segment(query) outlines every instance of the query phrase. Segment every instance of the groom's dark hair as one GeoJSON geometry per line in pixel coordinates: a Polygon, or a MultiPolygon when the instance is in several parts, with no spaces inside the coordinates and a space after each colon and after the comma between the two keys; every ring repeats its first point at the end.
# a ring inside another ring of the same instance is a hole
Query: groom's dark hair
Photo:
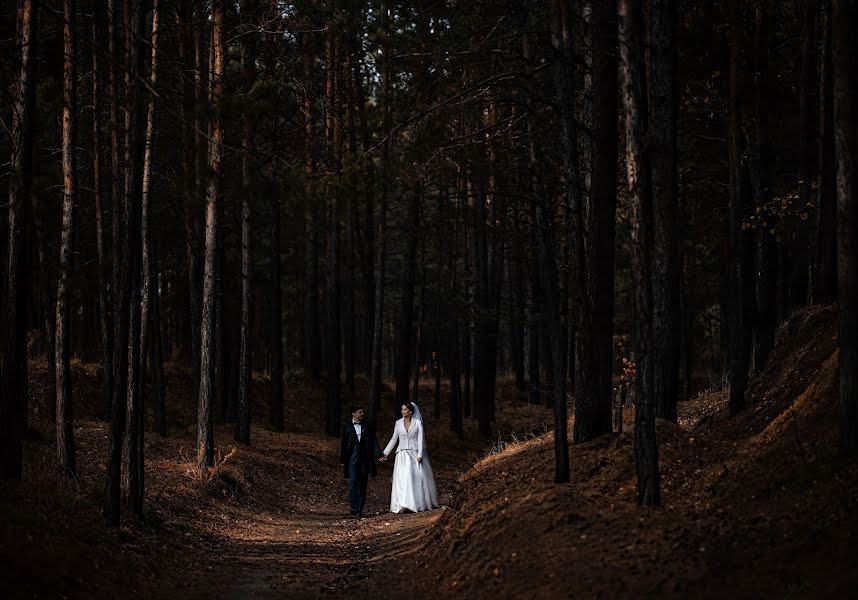
{"type": "Polygon", "coordinates": [[[363,406],[362,406],[358,404],[352,404],[351,407],[351,413],[353,414],[359,410],[363,410],[363,406]]]}

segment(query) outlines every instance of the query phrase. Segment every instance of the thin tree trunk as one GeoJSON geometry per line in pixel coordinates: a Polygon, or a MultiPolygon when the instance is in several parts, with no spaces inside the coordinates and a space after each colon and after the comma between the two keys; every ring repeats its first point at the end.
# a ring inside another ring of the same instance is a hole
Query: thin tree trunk
{"type": "Polygon", "coordinates": [[[319,379],[321,362],[321,341],[318,306],[319,268],[319,246],[316,213],[313,206],[315,199],[313,195],[315,188],[315,156],[316,142],[313,89],[314,53],[314,35],[312,31],[307,31],[302,34],[304,81],[304,91],[303,108],[305,124],[305,175],[307,180],[306,187],[308,191],[304,215],[306,237],[305,306],[304,338],[305,342],[304,357],[305,369],[313,379],[319,379]]]}
{"type": "Polygon", "coordinates": [[[271,379],[272,383],[269,416],[271,426],[277,431],[282,431],[284,426],[283,387],[282,316],[281,269],[281,237],[280,208],[279,199],[276,194],[272,194],[271,259],[270,271],[271,275],[271,295],[272,313],[271,336],[271,379]]]}
{"type": "Polygon", "coordinates": [[[409,401],[409,385],[411,362],[413,326],[414,293],[417,263],[417,250],[418,236],[416,232],[419,224],[423,190],[421,182],[417,182],[418,189],[414,198],[407,202],[407,214],[406,221],[409,232],[416,233],[408,236],[402,288],[402,298],[400,312],[400,327],[396,365],[396,383],[394,416],[399,414],[399,407],[409,401]]]}
{"type": "Polygon", "coordinates": [[[530,399],[530,403],[536,405],[541,403],[540,360],[541,312],[542,296],[540,282],[538,252],[538,244],[536,240],[535,221],[528,252],[528,260],[530,264],[528,269],[529,277],[528,282],[529,286],[528,337],[528,363],[530,399]]]}
{"type": "Polygon", "coordinates": [[[822,49],[822,60],[820,72],[819,135],[818,155],[817,232],[816,280],[813,286],[815,303],[829,303],[837,300],[837,205],[834,127],[833,64],[832,53],[832,33],[831,0],[823,0],[823,10],[819,33],[823,36],[822,49]]]}
{"type": "MultiPolygon", "coordinates": [[[[633,271],[635,294],[637,375],[635,379],[636,393],[635,432],[635,459],[637,475],[638,503],[644,505],[659,505],[660,493],[656,428],[656,403],[654,374],[653,337],[652,227],[653,209],[649,192],[649,175],[643,142],[647,121],[645,99],[643,28],[643,12],[640,0],[619,0],[619,25],[625,134],[626,170],[631,215],[633,254],[633,271]]],[[[622,427],[622,393],[620,402],[618,426],[622,427]]]]}
{"type": "MultiPolygon", "coordinates": [[[[769,124],[770,101],[768,71],[768,8],[762,0],[755,7],[755,37],[754,41],[756,134],[756,168],[754,172],[754,203],[758,214],[763,215],[771,197],[771,158],[769,124]]],[[[775,223],[763,222],[757,229],[756,320],[756,331],[754,347],[754,363],[756,370],[761,371],[773,346],[777,324],[778,251],[776,238],[772,232],[775,223]]],[[[807,239],[796,239],[793,244],[794,261],[798,254],[806,251],[807,239]]],[[[795,270],[793,272],[791,290],[797,290],[795,270]]],[[[801,270],[795,263],[789,268],[801,270]]],[[[805,302],[793,302],[794,307],[805,302]]],[[[805,258],[804,272],[807,267],[805,258]]],[[[806,290],[806,284],[800,286],[806,290]]]]}
{"type": "Polygon", "coordinates": [[[70,324],[70,311],[68,293],[68,280],[72,265],[72,245],[77,187],[76,150],[77,146],[76,49],[76,6],[74,0],[64,0],[64,36],[62,151],[63,187],[63,208],[56,302],[55,364],[56,382],[56,412],[57,464],[61,472],[71,478],[76,477],[76,458],[73,431],[72,393],[69,350],[70,342],[69,328],[70,324]]]}
{"type": "MultiPolygon", "coordinates": [[[[125,464],[124,481],[128,504],[135,518],[142,514],[143,496],[143,464],[142,365],[145,354],[145,329],[148,310],[145,283],[148,256],[143,255],[143,247],[146,243],[148,222],[144,218],[144,213],[148,212],[148,197],[146,177],[146,153],[149,129],[143,130],[144,100],[141,80],[145,73],[144,36],[146,16],[142,0],[133,3],[132,29],[127,29],[126,50],[126,87],[130,96],[126,101],[126,193],[128,244],[126,257],[130,283],[129,331],[128,340],[128,365],[126,423],[123,450],[125,464]]],[[[154,105],[150,113],[154,123],[154,105]]]]}
{"type": "Polygon", "coordinates": [[[163,365],[163,349],[162,327],[160,314],[159,289],[159,275],[154,243],[150,241],[150,250],[149,254],[150,260],[149,269],[154,285],[151,286],[150,293],[151,318],[150,323],[152,331],[149,344],[150,352],[150,362],[152,373],[152,401],[154,412],[154,432],[163,437],[167,436],[165,402],[166,388],[163,365]]]}
{"type": "MultiPolygon", "coordinates": [[[[103,358],[104,419],[109,421],[112,396],[113,366],[113,347],[111,331],[111,310],[112,306],[111,289],[108,284],[109,268],[104,242],[103,214],[104,210],[102,170],[101,122],[102,104],[101,79],[99,71],[98,50],[93,44],[92,53],[92,96],[93,102],[92,135],[93,179],[96,225],[96,237],[98,261],[98,287],[100,315],[100,328],[103,358]]],[[[94,14],[92,29],[93,39],[101,39],[100,20],[104,18],[102,3],[97,1],[94,5],[94,14]]]]}
{"type": "Polygon", "coordinates": [[[6,300],[5,304],[9,344],[2,376],[3,395],[0,399],[0,479],[20,479],[22,474],[22,441],[26,428],[28,408],[27,349],[27,320],[26,316],[30,283],[27,225],[30,211],[32,178],[33,134],[33,119],[36,83],[35,78],[36,50],[38,46],[38,3],[33,0],[22,0],[18,6],[17,23],[17,44],[21,60],[13,98],[11,149],[11,177],[9,183],[9,234],[6,300]]]}
{"type": "Polygon", "coordinates": [[[197,457],[199,468],[204,472],[213,465],[214,456],[213,413],[214,391],[213,387],[215,339],[215,261],[217,249],[217,222],[221,191],[221,167],[223,140],[223,130],[221,122],[221,101],[223,88],[224,50],[223,25],[224,13],[224,0],[213,0],[211,21],[213,65],[210,81],[211,111],[211,139],[209,151],[209,167],[205,219],[205,257],[201,333],[200,386],[198,408],[197,457]]]}
{"type": "Polygon", "coordinates": [[[578,343],[576,347],[576,415],[573,436],[576,443],[583,442],[612,431],[611,415],[612,399],[613,342],[612,336],[614,282],[614,243],[615,229],[618,133],[617,126],[617,0],[604,0],[594,5],[592,32],[593,46],[594,134],[591,193],[585,204],[573,196],[573,226],[577,249],[573,250],[576,283],[583,296],[578,302],[578,343]]]}
{"type": "Polygon", "coordinates": [[[679,356],[681,324],[680,297],[681,269],[679,259],[678,221],[679,217],[677,157],[676,144],[677,94],[676,84],[677,72],[677,17],[675,0],[652,0],[650,34],[651,44],[649,122],[651,179],[654,225],[653,287],[654,377],[657,416],[675,422],[677,417],[679,356]]]}
{"type": "MultiPolygon", "coordinates": [[[[410,400],[416,404],[419,399],[420,360],[421,356],[421,345],[424,344],[423,335],[423,328],[424,322],[423,307],[422,302],[419,308],[416,329],[416,338],[413,350],[414,357],[413,384],[411,388],[410,400]]],[[[421,299],[422,300],[422,292],[421,299]]]]}
{"type": "Polygon", "coordinates": [[[858,153],[858,62],[858,43],[855,39],[855,32],[858,27],[858,0],[832,0],[834,78],[833,82],[835,137],[837,164],[837,196],[838,200],[837,227],[839,316],[841,437],[841,448],[844,454],[853,455],[858,454],[858,251],[858,175],[855,164],[858,153]]]}
{"type": "Polygon", "coordinates": [[[120,214],[127,215],[127,199],[123,192],[124,184],[120,156],[119,88],[116,74],[118,62],[116,26],[117,15],[115,0],[108,0],[108,52],[111,135],[111,152],[113,227],[113,290],[112,299],[114,303],[113,370],[113,395],[110,415],[111,427],[108,449],[108,465],[106,483],[106,502],[105,513],[112,525],[119,526],[120,512],[122,450],[125,422],[127,390],[128,346],[128,322],[130,299],[128,287],[128,272],[126,266],[127,242],[127,223],[120,219],[120,214]]]}
{"type": "Polygon", "coordinates": [[[730,394],[729,403],[731,415],[737,413],[744,405],[747,386],[751,336],[750,327],[750,317],[753,313],[753,237],[742,228],[742,223],[747,217],[747,196],[741,157],[741,126],[739,89],[740,83],[740,56],[742,39],[739,0],[729,0],[730,39],[730,68],[728,114],[728,144],[730,183],[730,214],[729,219],[731,264],[730,325],[730,394]]]}
{"type": "Polygon", "coordinates": [[[376,424],[380,411],[382,384],[382,356],[384,316],[385,266],[387,203],[386,194],[382,194],[379,210],[378,221],[378,233],[376,245],[374,306],[372,354],[370,378],[370,422],[376,424]]]}
{"type": "Polygon", "coordinates": [[[338,57],[338,40],[334,30],[338,21],[338,12],[334,6],[332,17],[328,22],[326,45],[326,137],[328,180],[335,179],[333,185],[326,189],[327,201],[328,236],[327,295],[327,308],[328,312],[326,349],[327,353],[327,433],[332,436],[338,436],[340,431],[341,375],[342,366],[341,345],[340,253],[339,198],[341,136],[340,138],[338,79],[337,73],[338,57]]]}
{"type": "MultiPolygon", "coordinates": [[[[238,370],[238,416],[235,434],[235,441],[250,445],[251,436],[251,411],[252,341],[253,282],[252,277],[252,244],[251,203],[252,184],[250,166],[250,152],[254,145],[254,134],[253,121],[250,111],[246,109],[243,118],[242,160],[241,164],[242,182],[241,227],[241,323],[238,370]]],[[[248,33],[242,38],[241,57],[241,64],[244,93],[247,98],[254,85],[256,76],[255,62],[256,58],[255,46],[253,42],[254,37],[248,33]]],[[[256,6],[255,0],[244,0],[241,13],[243,19],[254,14],[256,6]]]]}

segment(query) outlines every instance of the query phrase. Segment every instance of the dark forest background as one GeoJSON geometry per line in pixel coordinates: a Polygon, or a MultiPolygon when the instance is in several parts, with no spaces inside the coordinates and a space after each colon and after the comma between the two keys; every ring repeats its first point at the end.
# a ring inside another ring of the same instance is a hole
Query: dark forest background
{"type": "Polygon", "coordinates": [[[255,427],[284,430],[284,387],[296,372],[325,386],[326,420],[317,427],[335,436],[351,402],[366,405],[372,420],[387,423],[417,391],[419,378],[436,380],[430,411],[460,436],[468,419],[492,437],[498,378],[512,377],[522,399],[554,410],[556,483],[570,480],[566,428],[575,444],[612,432],[624,406],[634,406],[638,503],[660,504],[656,418],[677,421],[677,406],[705,389],[728,389],[731,415],[745,409],[748,381],[766,365],[779,326],[798,310],[816,304],[839,303],[841,449],[858,451],[856,136],[856,2],[743,0],[356,1],[4,0],[0,4],[0,196],[2,399],[0,403],[0,477],[21,478],[27,421],[55,423],[57,465],[69,477],[77,472],[71,363],[94,364],[100,381],[101,417],[110,422],[110,446],[105,457],[105,514],[118,525],[122,492],[133,515],[144,512],[143,431],[172,434],[165,402],[171,372],[190,373],[193,392],[178,400],[196,424],[197,463],[202,470],[214,466],[214,425],[233,423],[236,442],[253,445],[255,427]],[[43,414],[28,400],[28,358],[47,357],[51,401],[43,414]],[[270,377],[265,413],[250,414],[253,375],[270,377]],[[395,392],[392,415],[381,400],[388,383],[395,392]]]}

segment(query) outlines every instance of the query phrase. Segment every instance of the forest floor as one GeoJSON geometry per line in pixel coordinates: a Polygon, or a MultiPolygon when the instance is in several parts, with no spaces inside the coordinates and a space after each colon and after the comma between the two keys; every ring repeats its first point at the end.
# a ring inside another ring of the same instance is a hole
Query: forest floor
{"type": "MultiPolygon", "coordinates": [[[[169,437],[146,436],[146,515],[140,522],[125,518],[118,531],[105,525],[101,512],[107,430],[105,423],[86,415],[75,422],[80,475],[75,483],[56,480],[48,415],[33,414],[34,429],[26,447],[24,481],[0,488],[0,592],[4,597],[389,598],[724,597],[851,597],[858,585],[858,462],[837,456],[837,359],[834,312],[824,307],[802,312],[781,328],[772,358],[751,384],[748,410],[728,419],[725,392],[711,390],[681,404],[679,424],[658,422],[663,508],[636,507],[631,408],[625,416],[624,432],[571,447],[571,483],[553,484],[553,439],[550,410],[520,402],[509,381],[501,382],[494,443],[479,436],[470,420],[464,441],[449,433],[445,419],[431,419],[431,382],[420,389],[431,458],[442,508],[427,513],[394,515],[387,512],[391,466],[386,464],[370,483],[365,519],[347,517],[346,486],[338,464],[338,440],[322,435],[324,403],[319,385],[294,377],[287,386],[287,432],[278,434],[255,422],[251,448],[235,446],[229,426],[215,431],[220,464],[210,478],[194,474],[192,404],[171,402],[169,437]]],[[[97,414],[97,377],[88,365],[75,365],[79,415],[97,414]]],[[[171,372],[171,398],[188,398],[188,376],[171,372]]],[[[258,414],[263,414],[264,378],[255,381],[258,414]]],[[[378,440],[383,446],[390,432],[381,427],[378,440]]],[[[365,393],[365,381],[359,381],[357,398],[365,393]]]]}

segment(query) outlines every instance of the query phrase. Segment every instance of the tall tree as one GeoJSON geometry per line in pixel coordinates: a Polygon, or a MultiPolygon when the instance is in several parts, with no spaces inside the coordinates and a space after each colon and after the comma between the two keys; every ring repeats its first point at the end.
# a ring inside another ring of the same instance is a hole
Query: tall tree
{"type": "MultiPolygon", "coordinates": [[[[555,255],[555,241],[541,171],[542,160],[538,153],[532,90],[528,90],[528,120],[526,124],[531,183],[536,205],[536,219],[543,286],[546,300],[547,318],[551,339],[551,356],[553,363],[553,384],[555,475],[555,483],[568,482],[570,476],[567,431],[566,372],[566,350],[565,327],[561,313],[559,272],[555,255]]],[[[570,116],[574,120],[574,104],[570,49],[567,42],[568,36],[567,5],[560,0],[554,0],[552,4],[551,27],[551,38],[556,63],[554,73],[555,86],[565,123],[570,116]]],[[[562,130],[562,140],[564,155],[564,170],[567,177],[576,172],[576,167],[570,164],[571,157],[565,157],[574,141],[566,137],[574,134],[567,124],[562,130]]],[[[524,29],[524,44],[523,53],[532,89],[534,61],[527,25],[524,29]]],[[[574,192],[567,187],[567,195],[574,192]]]]}
{"type": "MultiPolygon", "coordinates": [[[[104,240],[104,195],[102,175],[103,170],[101,136],[102,99],[99,48],[93,43],[92,50],[92,100],[93,104],[92,133],[92,164],[96,225],[96,238],[98,261],[98,288],[103,364],[103,368],[105,419],[109,420],[112,397],[113,373],[113,339],[111,329],[111,289],[108,283],[109,267],[104,240]]],[[[94,4],[94,13],[92,21],[92,35],[94,40],[102,38],[102,21],[105,17],[103,2],[97,0],[94,4]]]]}
{"type": "MultiPolygon", "coordinates": [[[[254,130],[253,117],[250,107],[245,107],[242,123],[242,135],[241,184],[242,188],[241,209],[241,323],[238,374],[238,416],[235,435],[236,441],[250,445],[251,406],[252,344],[252,301],[253,297],[251,200],[252,188],[250,154],[254,144],[254,130]]],[[[254,38],[249,29],[242,39],[241,54],[242,87],[245,97],[248,101],[256,79],[255,61],[256,57],[254,38]]],[[[242,4],[241,16],[246,26],[252,27],[256,8],[256,0],[245,0],[242,4]]]]}
{"type": "MultiPolygon", "coordinates": [[[[755,211],[762,216],[771,198],[771,156],[769,122],[770,103],[769,62],[768,6],[766,0],[758,0],[755,9],[754,57],[755,99],[755,166],[752,170],[752,182],[755,211]]],[[[778,250],[773,223],[764,222],[757,228],[756,269],[756,317],[753,356],[756,369],[762,369],[774,344],[777,321],[778,250]]],[[[804,268],[792,263],[793,276],[790,288],[795,294],[791,293],[791,304],[799,306],[804,303],[797,300],[804,292],[796,290],[802,289],[806,291],[806,285],[799,283],[802,278],[798,271],[807,271],[806,256],[804,268]]],[[[806,251],[807,239],[802,240],[797,228],[794,232],[796,236],[793,245],[793,261],[798,261],[798,255],[806,251]]]]}
{"type": "Polygon", "coordinates": [[[111,202],[113,209],[112,226],[113,261],[112,275],[114,328],[113,343],[113,390],[110,414],[110,436],[108,444],[108,466],[106,476],[106,499],[105,512],[111,524],[118,527],[121,513],[120,501],[122,450],[126,411],[128,354],[127,349],[130,296],[127,284],[128,272],[125,265],[127,228],[124,218],[128,209],[127,200],[123,192],[123,180],[120,155],[119,89],[117,67],[119,63],[116,30],[118,15],[115,0],[108,0],[108,59],[110,108],[112,195],[111,202]]]}
{"type": "Polygon", "coordinates": [[[814,272],[813,295],[816,303],[827,303],[837,301],[837,204],[834,123],[833,73],[831,0],[823,0],[820,18],[821,52],[819,87],[819,125],[818,148],[818,186],[816,198],[817,211],[816,232],[816,268],[814,272]]]}
{"type": "Polygon", "coordinates": [[[751,348],[752,318],[754,311],[753,242],[752,231],[743,226],[748,218],[748,187],[744,180],[746,175],[743,160],[740,85],[741,52],[743,39],[740,0],[730,0],[728,4],[730,37],[729,42],[729,54],[728,127],[729,194],[730,200],[729,224],[730,270],[730,313],[728,326],[730,334],[730,367],[729,374],[730,394],[729,403],[731,415],[737,412],[745,405],[745,393],[748,383],[748,372],[751,348]]]}
{"type": "MultiPolygon", "coordinates": [[[[305,144],[304,148],[306,187],[309,193],[306,202],[304,215],[306,238],[305,264],[304,349],[304,366],[314,380],[320,377],[321,355],[318,299],[319,279],[319,247],[317,217],[313,194],[316,188],[316,140],[314,104],[315,100],[314,89],[315,37],[310,19],[302,36],[302,58],[304,85],[303,110],[304,114],[305,144]]],[[[312,10],[314,4],[311,0],[308,4],[308,10],[312,10]]]]}
{"type": "Polygon", "coordinates": [[[832,0],[832,24],[834,78],[833,83],[834,105],[834,131],[837,161],[837,225],[839,324],[839,341],[841,428],[841,446],[844,453],[852,455],[858,454],[858,171],[855,164],[858,151],[858,44],[854,33],[858,27],[858,0],[832,0]]]}
{"type": "Polygon", "coordinates": [[[575,443],[587,441],[612,430],[611,418],[613,354],[612,328],[613,324],[615,218],[617,194],[618,109],[617,86],[618,53],[617,0],[600,0],[593,4],[592,27],[593,73],[593,130],[592,183],[589,197],[573,196],[573,234],[577,248],[573,249],[573,281],[582,297],[576,299],[577,308],[576,383],[576,414],[573,436],[575,443]]]}
{"type": "Polygon", "coordinates": [[[77,135],[76,5],[74,0],[63,0],[64,16],[63,36],[64,42],[62,144],[63,200],[61,239],[56,301],[56,326],[55,351],[57,463],[61,472],[72,478],[76,476],[76,460],[73,433],[72,390],[69,356],[70,348],[70,331],[68,280],[72,265],[72,250],[75,208],[78,190],[76,157],[77,135]]]}
{"type": "Polygon", "coordinates": [[[657,416],[676,422],[677,416],[679,356],[681,324],[680,299],[681,268],[679,258],[678,222],[679,218],[678,183],[676,140],[677,104],[676,80],[677,76],[677,17],[675,0],[653,0],[650,13],[650,79],[649,124],[651,177],[654,225],[653,283],[654,371],[657,416]]]}
{"type": "Polygon", "coordinates": [[[625,143],[625,162],[631,217],[636,324],[635,337],[635,355],[637,361],[635,427],[635,459],[637,475],[638,504],[659,505],[660,493],[656,428],[656,399],[655,395],[653,337],[653,274],[652,265],[653,209],[649,185],[649,173],[644,141],[648,117],[645,99],[645,79],[643,9],[641,0],[619,0],[619,27],[625,143]]]}
{"type": "Polygon", "coordinates": [[[215,260],[216,256],[218,211],[221,198],[221,173],[223,142],[223,130],[221,115],[225,47],[223,27],[224,21],[224,0],[213,0],[211,21],[212,35],[212,69],[210,77],[210,105],[211,140],[209,146],[209,170],[205,214],[205,259],[202,302],[200,384],[198,408],[197,458],[200,469],[204,471],[213,465],[214,455],[213,409],[214,395],[213,368],[214,364],[215,306],[215,260]]]}
{"type": "Polygon", "coordinates": [[[142,514],[143,490],[142,438],[143,430],[142,399],[142,360],[145,355],[141,347],[144,331],[142,310],[145,299],[143,294],[144,186],[146,135],[143,124],[146,105],[143,90],[145,67],[144,41],[146,16],[143,0],[138,0],[126,8],[126,64],[125,79],[127,95],[125,105],[126,143],[125,159],[126,223],[126,266],[128,273],[130,296],[127,352],[128,360],[125,436],[123,442],[125,492],[130,509],[135,516],[142,514]]]}
{"type": "Polygon", "coordinates": [[[327,433],[332,436],[340,435],[340,402],[342,357],[341,353],[340,242],[339,210],[341,149],[338,78],[339,42],[335,29],[339,23],[338,3],[334,2],[331,8],[332,13],[327,24],[326,47],[326,120],[325,134],[327,151],[327,176],[326,180],[328,241],[327,248],[327,340],[326,349],[327,359],[327,433]]]}
{"type": "Polygon", "coordinates": [[[20,0],[17,13],[17,45],[20,59],[12,106],[11,166],[12,174],[9,183],[9,234],[6,300],[5,304],[9,344],[1,381],[3,392],[0,402],[0,479],[20,478],[22,473],[22,441],[26,426],[28,406],[27,355],[27,320],[26,316],[29,282],[27,222],[30,210],[30,198],[32,182],[33,118],[36,83],[35,76],[36,52],[38,45],[38,3],[34,0],[20,0]]]}

